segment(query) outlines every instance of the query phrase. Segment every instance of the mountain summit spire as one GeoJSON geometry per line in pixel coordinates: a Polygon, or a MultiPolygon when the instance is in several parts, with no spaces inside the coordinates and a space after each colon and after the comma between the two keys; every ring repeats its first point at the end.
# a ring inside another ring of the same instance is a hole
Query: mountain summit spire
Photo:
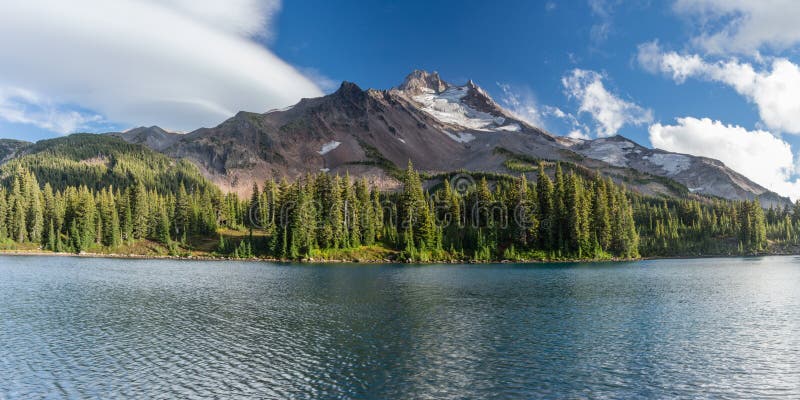
{"type": "Polygon", "coordinates": [[[440,93],[447,89],[450,85],[441,79],[437,71],[430,73],[423,70],[415,70],[407,76],[402,84],[397,88],[403,91],[410,92],[420,92],[426,89],[432,90],[436,93],[440,93]]]}

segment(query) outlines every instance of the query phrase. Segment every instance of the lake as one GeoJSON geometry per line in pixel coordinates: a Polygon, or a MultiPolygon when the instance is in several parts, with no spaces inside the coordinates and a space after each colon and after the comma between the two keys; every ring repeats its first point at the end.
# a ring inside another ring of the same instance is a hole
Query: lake
{"type": "Polygon", "coordinates": [[[400,265],[294,265],[269,263],[0,256],[0,398],[210,398],[419,398],[739,398],[800,397],[800,258],[784,257],[666,260],[617,263],[404,266],[400,265]]]}

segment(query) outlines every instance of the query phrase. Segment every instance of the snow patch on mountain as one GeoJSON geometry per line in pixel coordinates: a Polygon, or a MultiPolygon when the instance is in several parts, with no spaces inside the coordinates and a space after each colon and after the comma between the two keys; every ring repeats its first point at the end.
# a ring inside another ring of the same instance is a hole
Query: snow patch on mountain
{"type": "Polygon", "coordinates": [[[468,87],[464,86],[459,86],[455,87],[451,87],[440,93],[437,93],[431,89],[427,88],[423,88],[421,94],[412,97],[414,101],[420,103],[421,109],[443,123],[457,125],[469,129],[483,131],[491,131],[502,125],[505,121],[505,117],[497,117],[485,112],[478,111],[461,102],[462,99],[467,95],[468,87]]]}
{"type": "Polygon", "coordinates": [[[452,139],[460,143],[468,143],[476,138],[473,134],[462,132],[452,133],[444,131],[444,133],[452,139]]]}
{"type": "Polygon", "coordinates": [[[634,147],[634,143],[623,141],[625,142],[605,140],[596,140],[591,145],[591,147],[581,152],[585,156],[603,161],[612,165],[620,167],[627,167],[628,165],[627,155],[630,149],[634,147]]]}
{"type": "Polygon", "coordinates": [[[317,152],[321,155],[324,155],[337,148],[341,143],[341,142],[336,141],[332,141],[323,145],[321,149],[317,152]]]}
{"type": "Polygon", "coordinates": [[[651,155],[643,157],[652,163],[658,165],[666,172],[668,176],[673,176],[690,168],[691,164],[691,160],[688,156],[679,154],[659,153],[655,153],[651,155]]]}
{"type": "Polygon", "coordinates": [[[578,138],[575,138],[567,136],[558,136],[557,141],[563,145],[568,148],[571,148],[575,146],[580,145],[586,142],[587,142],[587,140],[578,138]]]}
{"type": "Polygon", "coordinates": [[[496,130],[503,131],[516,132],[521,130],[521,126],[520,125],[516,123],[511,123],[513,124],[510,124],[498,127],[496,130]]]}
{"type": "Polygon", "coordinates": [[[294,108],[295,105],[289,105],[289,106],[281,108],[277,108],[271,109],[270,110],[265,113],[268,114],[279,112],[285,112],[290,110],[294,108]]]}

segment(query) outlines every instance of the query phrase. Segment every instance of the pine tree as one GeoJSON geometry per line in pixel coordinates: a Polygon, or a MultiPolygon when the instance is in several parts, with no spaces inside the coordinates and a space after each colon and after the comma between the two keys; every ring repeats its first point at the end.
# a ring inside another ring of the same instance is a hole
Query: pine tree
{"type": "Polygon", "coordinates": [[[126,189],[126,191],[120,193],[116,196],[118,199],[117,203],[118,207],[118,212],[120,223],[120,230],[121,240],[130,243],[134,241],[134,220],[132,212],[131,197],[130,191],[126,189]]]}
{"type": "Polygon", "coordinates": [[[104,246],[113,247],[119,246],[121,239],[119,217],[113,193],[113,189],[105,189],[101,192],[100,213],[102,224],[102,243],[104,246]]]}
{"type": "Polygon", "coordinates": [[[27,213],[26,204],[23,197],[21,177],[24,171],[18,170],[16,176],[11,185],[12,187],[8,202],[10,218],[9,219],[10,235],[14,241],[21,243],[26,241],[28,236],[26,218],[27,213]]]}
{"type": "Polygon", "coordinates": [[[366,179],[362,178],[356,182],[355,189],[355,195],[358,201],[359,217],[360,236],[363,244],[369,246],[374,244],[376,236],[376,226],[373,207],[372,206],[372,200],[370,196],[370,191],[366,179]]]}
{"type": "Polygon", "coordinates": [[[145,188],[142,182],[139,180],[130,192],[130,196],[129,203],[131,207],[132,221],[132,231],[134,239],[141,239],[148,236],[149,229],[150,211],[148,205],[148,196],[145,188]]]}
{"type": "Polygon", "coordinates": [[[0,242],[4,241],[9,238],[8,208],[5,190],[4,188],[0,187],[0,242]]]}
{"type": "Polygon", "coordinates": [[[372,199],[373,221],[376,239],[378,241],[384,239],[384,232],[386,227],[384,223],[384,210],[383,205],[381,202],[380,195],[377,190],[372,192],[372,199]]]}
{"type": "Polygon", "coordinates": [[[547,249],[552,249],[555,245],[555,232],[556,216],[554,210],[554,185],[545,171],[543,162],[539,162],[538,169],[537,185],[538,203],[537,218],[541,222],[539,228],[539,240],[540,248],[547,249]]]}
{"type": "Polygon", "coordinates": [[[606,182],[597,174],[594,181],[594,198],[592,202],[592,217],[591,230],[599,245],[604,250],[608,250],[611,242],[611,224],[609,210],[609,204],[606,182]]]}
{"type": "Polygon", "coordinates": [[[348,172],[342,182],[342,190],[344,202],[344,224],[347,247],[357,247],[361,245],[361,230],[359,216],[360,205],[355,190],[353,186],[348,172]]]}
{"type": "Polygon", "coordinates": [[[192,221],[190,202],[190,197],[185,188],[184,184],[181,182],[175,201],[175,208],[173,220],[174,220],[174,231],[177,238],[185,238],[189,233],[192,221]]]}
{"type": "Polygon", "coordinates": [[[159,201],[157,206],[155,215],[156,215],[155,239],[161,243],[166,245],[170,244],[171,240],[170,235],[170,223],[166,206],[163,201],[159,201]]]}
{"type": "Polygon", "coordinates": [[[25,207],[27,211],[26,220],[28,235],[30,242],[41,243],[44,229],[44,220],[42,200],[42,195],[36,177],[27,171],[23,176],[23,181],[24,189],[23,194],[24,198],[28,200],[28,204],[25,207]]]}

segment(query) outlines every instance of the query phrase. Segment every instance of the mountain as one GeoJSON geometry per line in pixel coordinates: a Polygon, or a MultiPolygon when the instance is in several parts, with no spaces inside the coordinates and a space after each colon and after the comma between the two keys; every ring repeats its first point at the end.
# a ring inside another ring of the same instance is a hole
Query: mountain
{"type": "Polygon", "coordinates": [[[226,190],[246,193],[254,182],[260,182],[269,177],[294,176],[322,170],[370,177],[374,183],[389,187],[396,184],[391,174],[410,160],[419,168],[432,174],[464,170],[497,173],[518,173],[532,168],[513,168],[539,160],[564,161],[606,174],[640,192],[651,195],[683,195],[688,192],[731,199],[761,198],[765,204],[787,204],[789,200],[772,193],[716,160],[649,149],[621,137],[583,141],[558,137],[528,123],[501,107],[482,89],[471,81],[459,86],[446,82],[435,72],[413,71],[398,87],[387,90],[363,90],[353,83],[344,82],[336,92],[320,98],[303,99],[294,106],[261,114],[241,112],[214,128],[203,128],[184,135],[171,135],[156,127],[142,128],[120,135],[126,140],[147,145],[173,157],[190,159],[212,180],[226,190]]]}
{"type": "Polygon", "coordinates": [[[0,139],[0,164],[1,164],[10,159],[13,158],[18,151],[30,145],[32,143],[24,141],[9,139],[0,139]]]}
{"type": "MultiPolygon", "coordinates": [[[[410,160],[420,169],[432,174],[464,170],[494,173],[510,173],[509,161],[529,162],[540,159],[570,161],[591,169],[605,168],[610,175],[629,178],[631,171],[581,156],[560,143],[555,136],[526,122],[499,106],[486,92],[471,81],[459,86],[445,82],[435,73],[414,70],[398,88],[387,90],[363,90],[353,83],[344,82],[336,92],[320,98],[304,99],[294,106],[261,114],[241,112],[214,128],[202,128],[184,135],[173,136],[148,128],[117,135],[128,141],[148,145],[172,157],[188,159],[198,166],[204,174],[225,190],[248,193],[253,182],[261,183],[268,177],[293,177],[310,172],[327,171],[368,177],[378,186],[391,187],[398,185],[393,175],[410,160]],[[172,145],[161,145],[173,139],[172,145]]],[[[633,172],[643,192],[649,194],[675,194],[674,189],[651,176],[642,176],[633,172]]]]}
{"type": "Polygon", "coordinates": [[[768,190],[735,171],[727,167],[720,161],[714,159],[647,148],[621,136],[591,140],[586,140],[567,138],[559,138],[563,145],[582,155],[603,161],[614,166],[631,168],[648,174],[670,178],[686,186],[690,192],[728,199],[744,199],[751,200],[758,197],[765,206],[787,204],[788,199],[768,190]]]}
{"type": "Polygon", "coordinates": [[[162,151],[176,142],[180,137],[179,133],[167,131],[157,126],[141,127],[131,129],[127,131],[110,133],[109,134],[123,139],[128,142],[143,145],[157,151],[162,151]]]}
{"type": "Polygon", "coordinates": [[[410,158],[417,167],[427,171],[449,171],[460,169],[501,171],[504,159],[493,154],[495,147],[504,146],[541,157],[557,142],[552,136],[513,117],[497,105],[479,88],[472,83],[462,86],[452,86],[440,80],[437,75],[417,71],[398,88],[386,91],[363,90],[353,83],[346,82],[333,94],[319,98],[302,100],[291,108],[259,114],[242,112],[214,128],[203,128],[185,135],[162,151],[174,157],[187,158],[201,167],[211,179],[228,190],[249,189],[252,181],[260,182],[270,176],[292,176],[320,170],[370,176],[379,182],[388,182],[392,168],[403,167],[410,158]]]}
{"type": "Polygon", "coordinates": [[[293,106],[264,113],[240,112],[216,127],[199,129],[185,134],[172,133],[155,126],[108,134],[135,144],[142,145],[176,159],[186,159],[198,167],[202,174],[226,191],[248,194],[254,182],[260,184],[267,178],[296,177],[307,173],[320,171],[366,177],[378,187],[391,188],[398,186],[397,173],[410,159],[417,168],[433,177],[462,170],[493,174],[530,174],[532,179],[537,161],[560,161],[587,174],[597,171],[645,195],[682,197],[702,195],[738,200],[760,198],[765,206],[789,204],[789,200],[767,190],[716,160],[646,148],[620,136],[593,140],[578,140],[556,136],[528,123],[497,104],[486,92],[472,81],[459,86],[446,82],[437,74],[416,70],[398,86],[387,90],[363,89],[351,82],[343,82],[336,92],[319,98],[303,99],[293,106]]]}

